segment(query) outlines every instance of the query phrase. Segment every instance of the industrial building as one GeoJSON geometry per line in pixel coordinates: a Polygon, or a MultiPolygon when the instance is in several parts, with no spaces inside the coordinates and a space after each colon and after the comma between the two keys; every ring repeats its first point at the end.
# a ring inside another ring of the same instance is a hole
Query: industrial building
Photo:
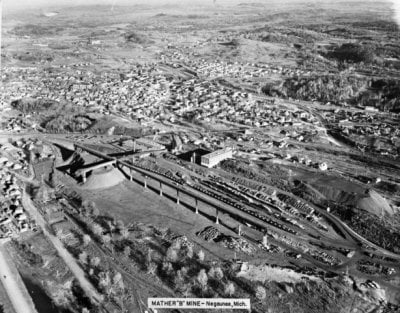
{"type": "Polygon", "coordinates": [[[226,148],[218,150],[217,150],[201,157],[201,165],[210,168],[216,165],[220,162],[226,159],[232,158],[233,154],[233,152],[232,148],[226,148]]]}
{"type": "Polygon", "coordinates": [[[132,149],[135,151],[146,151],[161,150],[165,149],[165,146],[158,143],[150,139],[142,137],[134,140],[130,139],[123,142],[123,147],[126,149],[132,149]]]}
{"type": "Polygon", "coordinates": [[[150,139],[142,137],[135,140],[136,148],[138,148],[145,151],[146,150],[160,150],[165,149],[165,146],[162,145],[150,139]]]}

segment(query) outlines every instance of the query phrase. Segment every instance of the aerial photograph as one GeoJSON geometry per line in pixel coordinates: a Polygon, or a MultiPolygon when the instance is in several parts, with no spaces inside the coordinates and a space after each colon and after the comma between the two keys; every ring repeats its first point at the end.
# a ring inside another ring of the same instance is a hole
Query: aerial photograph
{"type": "Polygon", "coordinates": [[[394,313],[400,313],[400,0],[374,0],[0,0],[0,313],[394,313]]]}

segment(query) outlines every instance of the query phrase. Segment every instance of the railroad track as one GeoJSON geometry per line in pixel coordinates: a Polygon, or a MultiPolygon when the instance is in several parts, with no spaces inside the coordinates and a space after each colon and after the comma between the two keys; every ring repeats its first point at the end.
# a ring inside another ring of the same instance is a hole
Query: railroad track
{"type": "MultiPolygon", "coordinates": [[[[211,197],[214,201],[208,199],[202,195],[198,195],[190,188],[186,188],[178,182],[171,182],[168,177],[166,177],[161,173],[156,173],[122,161],[117,160],[117,162],[120,166],[132,169],[142,175],[160,182],[165,185],[202,202],[230,215],[235,216],[242,220],[251,224],[258,229],[265,229],[266,227],[265,223],[253,216],[249,215],[235,207],[229,207],[229,209],[215,203],[215,199],[211,197]]],[[[347,240],[354,241],[376,248],[381,254],[395,258],[400,260],[400,255],[395,254],[382,248],[378,247],[353,231],[350,227],[331,214],[295,196],[284,193],[291,197],[304,202],[325,218],[330,223],[334,225],[344,236],[347,240]]],[[[74,144],[76,148],[80,148],[90,153],[107,160],[113,160],[114,158],[92,149],[79,144],[74,144]]]]}

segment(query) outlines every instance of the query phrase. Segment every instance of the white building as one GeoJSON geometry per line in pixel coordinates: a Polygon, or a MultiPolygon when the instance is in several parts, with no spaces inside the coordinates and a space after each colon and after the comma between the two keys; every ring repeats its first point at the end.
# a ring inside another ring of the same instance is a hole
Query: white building
{"type": "Polygon", "coordinates": [[[232,148],[226,148],[218,150],[217,150],[201,157],[201,165],[210,168],[216,165],[220,162],[226,159],[232,158],[233,154],[233,152],[232,148]]]}

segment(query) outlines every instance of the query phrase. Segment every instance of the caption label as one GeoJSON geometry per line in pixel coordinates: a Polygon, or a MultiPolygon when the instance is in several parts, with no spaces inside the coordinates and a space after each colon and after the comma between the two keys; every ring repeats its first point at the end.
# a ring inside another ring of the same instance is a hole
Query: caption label
{"type": "Polygon", "coordinates": [[[148,298],[148,307],[151,309],[241,309],[250,310],[250,299],[236,299],[214,298],[148,298]]]}

